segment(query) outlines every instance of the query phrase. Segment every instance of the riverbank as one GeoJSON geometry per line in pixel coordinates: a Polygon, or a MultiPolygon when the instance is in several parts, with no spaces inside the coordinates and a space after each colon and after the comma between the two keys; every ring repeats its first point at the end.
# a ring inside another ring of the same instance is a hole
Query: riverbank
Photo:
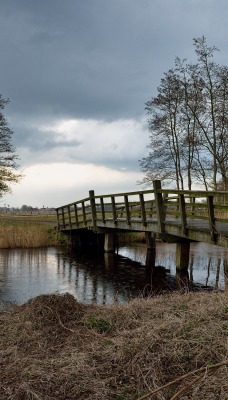
{"type": "Polygon", "coordinates": [[[43,295],[30,300],[22,306],[14,306],[6,312],[0,312],[1,329],[0,334],[0,399],[5,400],[33,399],[58,400],[90,400],[94,399],[111,400],[164,399],[205,399],[228,399],[227,363],[228,353],[227,337],[228,333],[228,293],[176,293],[143,299],[137,299],[125,304],[114,304],[109,306],[81,305],[70,295],[43,295]],[[149,394],[156,389],[158,394],[149,394]]]}
{"type": "Polygon", "coordinates": [[[34,218],[34,216],[20,219],[20,218],[12,216],[7,217],[9,218],[0,218],[0,248],[35,248],[52,246],[56,246],[66,244],[68,240],[67,237],[57,231],[54,225],[55,225],[54,219],[53,217],[46,220],[43,219],[43,217],[39,217],[34,218]]]}
{"type": "MultiPolygon", "coordinates": [[[[56,230],[57,222],[55,215],[25,214],[12,214],[9,213],[5,214],[0,214],[0,248],[34,248],[64,245],[69,245],[70,238],[56,230]]],[[[132,232],[130,233],[122,233],[118,235],[118,243],[122,244],[125,243],[145,243],[145,234],[138,232],[132,232]]]]}

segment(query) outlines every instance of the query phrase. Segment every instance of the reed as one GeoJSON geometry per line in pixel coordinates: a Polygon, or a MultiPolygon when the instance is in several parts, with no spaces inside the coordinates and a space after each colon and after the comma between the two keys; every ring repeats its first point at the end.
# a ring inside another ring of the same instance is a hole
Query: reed
{"type": "Polygon", "coordinates": [[[66,240],[62,235],[56,232],[54,228],[44,224],[40,224],[32,222],[14,222],[9,220],[7,221],[1,221],[0,228],[0,248],[31,248],[46,247],[48,246],[64,244],[66,240]]]}

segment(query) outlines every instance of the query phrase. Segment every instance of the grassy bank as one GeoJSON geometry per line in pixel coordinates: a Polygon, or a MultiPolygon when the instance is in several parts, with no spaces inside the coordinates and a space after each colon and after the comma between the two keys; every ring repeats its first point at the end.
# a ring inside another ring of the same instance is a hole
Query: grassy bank
{"type": "MultiPolygon", "coordinates": [[[[64,245],[68,244],[69,239],[64,235],[57,232],[54,225],[57,223],[55,216],[29,214],[23,215],[11,214],[9,213],[0,215],[0,248],[29,248],[64,245]]],[[[120,244],[140,242],[145,242],[145,234],[138,232],[127,232],[118,234],[118,241],[120,244]]]]}
{"type": "Polygon", "coordinates": [[[66,243],[67,238],[56,231],[54,226],[51,225],[52,221],[44,221],[38,218],[34,219],[27,218],[22,220],[8,217],[0,220],[0,248],[28,248],[43,247],[64,244],[66,243]]]}
{"type": "Polygon", "coordinates": [[[137,299],[125,305],[114,304],[109,306],[81,305],[70,294],[40,296],[29,301],[25,304],[0,313],[1,328],[0,333],[0,399],[5,400],[27,400],[31,399],[54,400],[89,400],[100,399],[104,400],[173,399],[193,400],[228,399],[227,361],[228,357],[228,293],[193,293],[179,294],[175,293],[147,299],[137,299]],[[155,394],[150,393],[156,390],[155,394]]]}

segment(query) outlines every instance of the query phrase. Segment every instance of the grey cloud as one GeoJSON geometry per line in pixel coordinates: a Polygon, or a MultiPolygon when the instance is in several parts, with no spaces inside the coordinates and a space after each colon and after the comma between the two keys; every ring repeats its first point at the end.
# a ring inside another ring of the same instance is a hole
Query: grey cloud
{"type": "MultiPolygon", "coordinates": [[[[140,155],[121,153],[113,148],[113,152],[89,155],[86,159],[84,153],[75,152],[83,145],[83,140],[73,139],[67,142],[58,138],[58,133],[52,132],[40,133],[39,124],[61,118],[92,119],[111,121],[118,119],[139,119],[145,114],[144,107],[145,102],[156,93],[156,89],[164,72],[173,64],[175,56],[193,58],[192,38],[204,34],[210,43],[221,48],[222,62],[228,61],[228,55],[225,51],[227,31],[226,12],[228,6],[226,0],[184,0],[117,0],[113,1],[101,0],[68,0],[64,2],[60,0],[8,0],[1,2],[0,27],[0,49],[1,53],[0,74],[0,92],[5,97],[9,97],[11,102],[6,111],[11,126],[15,133],[13,139],[16,147],[22,147],[50,163],[49,151],[65,160],[84,162],[89,161],[119,169],[126,168],[137,169],[140,155]]],[[[26,153],[23,163],[35,161],[33,156],[26,153]]],[[[146,133],[148,126],[143,126],[146,133]]]]}
{"type": "MultiPolygon", "coordinates": [[[[176,55],[185,56],[192,51],[192,37],[196,35],[207,34],[204,29],[208,30],[212,15],[217,24],[217,3],[210,1],[202,1],[162,0],[143,0],[139,2],[130,0],[117,0],[110,2],[106,0],[69,0],[65,2],[57,0],[27,1],[9,0],[1,3],[0,30],[0,46],[2,57],[0,69],[1,87],[4,96],[11,98],[12,103],[11,107],[12,113],[17,111],[25,115],[45,114],[79,118],[96,118],[109,119],[139,117],[144,113],[144,104],[154,92],[163,73],[171,66],[176,55]]],[[[212,43],[219,45],[216,41],[216,35],[212,43]]]]}

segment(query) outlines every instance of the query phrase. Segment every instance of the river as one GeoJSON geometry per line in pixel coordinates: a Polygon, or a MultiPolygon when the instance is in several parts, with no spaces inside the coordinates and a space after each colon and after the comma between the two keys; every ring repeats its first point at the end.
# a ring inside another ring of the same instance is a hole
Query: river
{"type": "Polygon", "coordinates": [[[175,244],[157,243],[155,268],[152,273],[145,265],[147,251],[145,245],[139,244],[120,246],[115,254],[105,254],[101,256],[72,254],[69,250],[62,248],[24,249],[0,249],[0,299],[1,305],[8,301],[20,304],[37,295],[51,293],[63,293],[68,292],[74,295],[78,301],[84,303],[109,304],[115,301],[124,302],[133,297],[159,293],[163,291],[174,290],[184,286],[195,290],[203,288],[224,290],[224,270],[228,263],[228,249],[202,243],[192,243],[190,250],[190,259],[188,272],[183,275],[176,275],[175,258],[175,244]]]}

